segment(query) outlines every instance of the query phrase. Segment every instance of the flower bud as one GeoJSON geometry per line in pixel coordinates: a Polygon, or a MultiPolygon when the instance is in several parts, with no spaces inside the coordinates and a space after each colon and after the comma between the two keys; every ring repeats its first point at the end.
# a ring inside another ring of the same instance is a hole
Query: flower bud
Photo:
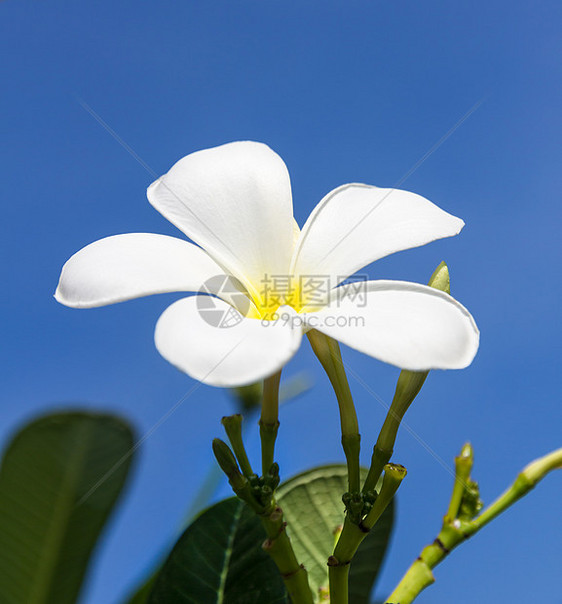
{"type": "MultiPolygon", "coordinates": [[[[403,369],[400,373],[391,405],[374,448],[370,469],[363,488],[364,491],[374,489],[386,463],[390,460],[400,424],[407,410],[420,391],[430,371],[415,372],[403,369]]],[[[428,285],[450,295],[450,280],[449,271],[446,263],[442,261],[434,271],[429,280],[428,285]]]]}
{"type": "Polygon", "coordinates": [[[228,478],[235,492],[243,487],[248,483],[242,475],[239,469],[236,459],[227,444],[223,441],[217,438],[215,438],[212,443],[213,452],[219,465],[228,478]]]}
{"type": "MultiPolygon", "coordinates": [[[[406,370],[402,370],[399,376],[391,408],[395,422],[393,423],[399,423],[407,410],[421,389],[429,373],[428,371],[418,372],[406,370]]],[[[445,293],[450,294],[450,277],[448,267],[443,260],[437,267],[430,278],[428,285],[445,293]]],[[[396,433],[391,432],[390,437],[384,444],[387,449],[392,449],[396,433]]],[[[392,425],[397,431],[398,425],[392,425]]]]}
{"type": "Polygon", "coordinates": [[[428,285],[434,288],[444,292],[450,295],[450,277],[448,268],[445,262],[443,260],[437,267],[430,278],[428,285]]]}

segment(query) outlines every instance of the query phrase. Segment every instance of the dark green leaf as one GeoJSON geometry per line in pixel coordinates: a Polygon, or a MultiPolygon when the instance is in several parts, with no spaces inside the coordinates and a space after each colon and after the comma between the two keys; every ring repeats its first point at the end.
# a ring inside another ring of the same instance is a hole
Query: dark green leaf
{"type": "Polygon", "coordinates": [[[122,489],[128,472],[133,442],[132,432],[126,424],[113,416],[79,412],[67,412],[54,414],[37,419],[22,429],[11,442],[5,454],[0,471],[0,592],[3,602],[14,604],[72,604],[77,599],[90,555],[104,524],[122,489]]]}
{"type": "Polygon", "coordinates": [[[289,604],[283,582],[274,563],[260,547],[265,538],[265,532],[258,517],[238,499],[232,498],[214,505],[189,526],[176,544],[157,578],[148,602],[154,604],[289,604]]]}
{"type": "MultiPolygon", "coordinates": [[[[327,559],[332,553],[335,543],[334,533],[344,521],[344,506],[341,499],[342,495],[347,489],[347,470],[345,465],[330,465],[313,469],[297,476],[282,484],[277,491],[277,499],[284,512],[289,534],[298,559],[307,568],[311,590],[317,595],[320,589],[328,587],[327,559]]],[[[393,505],[391,504],[361,545],[351,565],[350,574],[350,602],[357,604],[367,603],[385,553],[392,525],[393,505]]]]}

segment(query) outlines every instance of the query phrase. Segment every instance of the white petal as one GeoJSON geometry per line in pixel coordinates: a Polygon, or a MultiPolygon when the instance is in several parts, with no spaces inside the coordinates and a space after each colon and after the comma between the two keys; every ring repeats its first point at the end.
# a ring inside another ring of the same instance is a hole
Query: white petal
{"type": "Polygon", "coordinates": [[[479,332],[470,313],[452,297],[431,287],[401,281],[372,281],[363,283],[364,289],[342,286],[334,290],[333,298],[329,305],[319,311],[305,315],[307,325],[320,331],[359,351],[401,368],[416,371],[435,369],[458,369],[466,367],[472,362],[479,346],[479,332]]]}
{"type": "Polygon", "coordinates": [[[169,220],[208,252],[214,259],[256,292],[261,289],[265,275],[287,274],[293,247],[293,224],[291,191],[288,171],[282,159],[266,145],[253,142],[236,142],[191,154],[178,161],[169,172],[151,185],[147,192],[150,203],[169,220]]]}
{"type": "Polygon", "coordinates": [[[212,289],[215,282],[227,279],[223,271],[204,250],[186,241],[163,235],[140,233],[133,233],[109,237],[90,244],[72,256],[63,267],[55,297],[60,303],[77,308],[88,308],[106,305],[152,294],[180,291],[198,291],[203,287],[207,290],[212,289]]]}
{"type": "Polygon", "coordinates": [[[347,184],[332,191],[315,208],[303,228],[299,242],[296,247],[292,263],[292,272],[298,275],[322,275],[329,279],[333,287],[366,265],[391,253],[423,245],[437,239],[458,234],[464,225],[463,221],[445,212],[426,199],[416,194],[401,190],[380,188],[359,184],[347,184]]]}
{"type": "MultiPolygon", "coordinates": [[[[245,318],[224,302],[209,296],[194,296],[179,300],[166,309],[159,319],[155,331],[155,344],[161,355],[180,370],[200,381],[213,386],[233,387],[253,383],[273,374],[282,368],[299,348],[302,336],[302,326],[293,324],[292,320],[264,323],[258,319],[245,318]]],[[[294,316],[294,311],[286,308],[288,317],[294,316]]]]}

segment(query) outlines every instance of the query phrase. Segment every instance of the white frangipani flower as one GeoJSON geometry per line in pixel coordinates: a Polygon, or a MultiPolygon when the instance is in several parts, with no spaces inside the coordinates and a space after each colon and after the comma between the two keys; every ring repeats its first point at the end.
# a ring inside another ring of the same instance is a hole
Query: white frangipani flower
{"type": "Polygon", "coordinates": [[[362,285],[362,303],[358,305],[356,291],[337,285],[368,264],[391,253],[423,245],[437,239],[457,235],[465,223],[415,193],[351,183],[333,190],[318,204],[300,232],[293,218],[289,173],[282,159],[266,145],[254,142],[236,142],[187,155],[147,189],[149,202],[196,244],[164,235],[136,233],[113,236],[92,243],[75,254],[64,265],[55,297],[60,303],[77,308],[97,307],[157,293],[190,291],[214,293],[218,299],[199,294],[176,301],[162,314],[156,326],[155,341],[159,352],[173,365],[200,381],[217,386],[236,386],[251,383],[277,372],[296,352],[306,329],[315,329],[377,359],[410,370],[463,368],[470,364],[478,349],[479,333],[471,314],[449,295],[427,286],[398,281],[368,281],[362,285]],[[309,276],[322,276],[333,288],[322,305],[302,285],[309,276]],[[236,315],[232,327],[216,327],[201,310],[212,300],[216,311],[236,315]],[[241,293],[227,293],[219,285],[233,276],[241,293]],[[274,283],[273,289],[263,289],[268,279],[274,283]],[[282,314],[284,320],[272,320],[282,314]]]}

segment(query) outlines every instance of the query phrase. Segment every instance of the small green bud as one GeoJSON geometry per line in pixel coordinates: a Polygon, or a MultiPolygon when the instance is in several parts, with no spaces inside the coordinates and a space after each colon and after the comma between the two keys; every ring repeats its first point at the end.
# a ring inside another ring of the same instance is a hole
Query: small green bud
{"type": "Polygon", "coordinates": [[[349,502],[347,506],[347,511],[352,521],[358,524],[363,515],[364,501],[361,493],[352,493],[349,499],[349,502]]]}
{"type": "Polygon", "coordinates": [[[448,509],[445,518],[447,522],[451,522],[457,519],[465,520],[465,519],[471,520],[482,506],[478,496],[478,485],[471,480],[470,476],[472,469],[474,458],[474,452],[471,443],[465,443],[461,449],[459,455],[455,457],[455,481],[448,509]]]}
{"type": "Polygon", "coordinates": [[[274,462],[270,467],[268,471],[268,474],[273,477],[278,477],[279,475],[279,466],[277,462],[274,462]]]}
{"type": "Polygon", "coordinates": [[[260,479],[258,475],[257,474],[253,474],[248,477],[249,482],[252,487],[256,487],[260,485],[260,479]]]}
{"type": "Polygon", "coordinates": [[[273,494],[273,492],[272,488],[266,485],[264,485],[261,489],[261,497],[264,504],[270,501],[273,494]]]}
{"type": "Polygon", "coordinates": [[[472,461],[474,454],[473,448],[471,444],[471,443],[468,442],[464,444],[458,457],[461,458],[470,458],[472,461]]]}
{"type": "Polygon", "coordinates": [[[464,489],[458,514],[458,518],[461,520],[471,520],[476,517],[483,507],[483,503],[479,494],[479,486],[477,482],[469,479],[465,484],[465,489],[464,489]]]}
{"type": "Polygon", "coordinates": [[[443,260],[435,270],[430,278],[428,285],[434,288],[444,292],[450,295],[450,277],[448,268],[445,262],[443,260]]]}
{"type": "Polygon", "coordinates": [[[216,438],[212,442],[213,453],[219,465],[225,474],[229,477],[236,474],[240,474],[237,462],[233,453],[226,443],[220,439],[216,438]]]}
{"type": "Polygon", "coordinates": [[[239,469],[236,459],[227,444],[223,441],[217,438],[215,438],[212,443],[213,452],[219,465],[228,478],[233,490],[237,493],[246,487],[248,484],[247,480],[243,477],[239,469]]]}
{"type": "Polygon", "coordinates": [[[280,481],[280,480],[279,476],[275,476],[267,475],[264,479],[264,483],[265,485],[273,490],[279,485],[280,481]]]}
{"type": "Polygon", "coordinates": [[[463,481],[467,479],[470,475],[472,469],[474,458],[474,452],[471,443],[466,443],[462,448],[460,453],[455,459],[456,475],[463,481]]]}

